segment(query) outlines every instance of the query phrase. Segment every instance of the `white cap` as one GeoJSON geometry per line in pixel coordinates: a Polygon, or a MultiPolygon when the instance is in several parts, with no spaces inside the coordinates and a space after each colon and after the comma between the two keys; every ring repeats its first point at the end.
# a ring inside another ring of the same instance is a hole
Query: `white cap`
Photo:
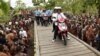
{"type": "Polygon", "coordinates": [[[54,9],[63,9],[60,7],[54,7],[54,9]]]}

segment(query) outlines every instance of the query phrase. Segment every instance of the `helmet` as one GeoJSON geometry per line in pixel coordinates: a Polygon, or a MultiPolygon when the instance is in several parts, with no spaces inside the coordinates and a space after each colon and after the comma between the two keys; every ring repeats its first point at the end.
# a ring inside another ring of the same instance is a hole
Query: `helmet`
{"type": "Polygon", "coordinates": [[[60,7],[54,7],[54,9],[63,9],[60,7]]]}

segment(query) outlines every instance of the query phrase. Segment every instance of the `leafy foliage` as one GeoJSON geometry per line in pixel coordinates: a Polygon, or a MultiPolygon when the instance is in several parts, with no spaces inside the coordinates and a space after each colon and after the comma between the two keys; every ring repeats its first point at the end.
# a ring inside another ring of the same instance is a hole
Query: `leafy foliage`
{"type": "Polygon", "coordinates": [[[55,6],[61,6],[62,7],[64,11],[69,11],[75,14],[79,14],[84,12],[87,13],[93,13],[94,14],[100,11],[100,0],[50,0],[48,5],[47,3],[45,8],[53,8],[55,6]]]}
{"type": "Polygon", "coordinates": [[[9,20],[10,18],[10,7],[9,2],[5,2],[2,0],[0,0],[0,23],[3,22],[3,23],[9,20]]]}
{"type": "Polygon", "coordinates": [[[2,0],[0,0],[0,8],[3,12],[4,14],[8,14],[10,8],[9,4],[5,2],[2,0]]]}
{"type": "Polygon", "coordinates": [[[49,9],[53,9],[56,4],[56,2],[54,1],[48,1],[50,2],[46,3],[45,8],[49,9]]]}

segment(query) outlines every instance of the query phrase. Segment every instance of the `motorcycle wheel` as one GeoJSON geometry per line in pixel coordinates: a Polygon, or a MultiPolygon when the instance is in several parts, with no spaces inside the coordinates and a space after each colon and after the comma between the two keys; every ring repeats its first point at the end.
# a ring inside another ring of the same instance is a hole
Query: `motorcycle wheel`
{"type": "Polygon", "coordinates": [[[63,36],[63,39],[64,45],[67,45],[67,41],[66,36],[63,36]]]}
{"type": "Polygon", "coordinates": [[[45,21],[45,25],[47,28],[48,24],[47,20],[45,20],[45,21]]]}

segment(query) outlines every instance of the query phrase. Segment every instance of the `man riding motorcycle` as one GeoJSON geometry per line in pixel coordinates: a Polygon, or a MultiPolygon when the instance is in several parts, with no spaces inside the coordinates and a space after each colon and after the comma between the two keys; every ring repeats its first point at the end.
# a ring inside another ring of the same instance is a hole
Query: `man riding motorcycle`
{"type": "MultiPolygon", "coordinates": [[[[64,14],[63,12],[62,14],[62,8],[60,7],[55,7],[54,10],[54,14],[53,12],[52,17],[53,25],[54,37],[52,41],[54,42],[55,41],[57,36],[59,36],[60,39],[62,39],[60,33],[59,35],[60,32],[61,31],[59,26],[60,26],[60,23],[65,23],[66,24],[67,23],[68,19],[67,18],[64,14]],[[59,30],[60,30],[60,31],[59,31],[59,30]]],[[[67,31],[67,27],[62,27],[65,28],[66,28],[67,31]]],[[[68,25],[66,25],[66,26],[67,26],[68,25]]],[[[67,33],[66,34],[67,36],[67,33]]],[[[68,39],[69,39],[69,38],[68,37],[68,39]]]]}

